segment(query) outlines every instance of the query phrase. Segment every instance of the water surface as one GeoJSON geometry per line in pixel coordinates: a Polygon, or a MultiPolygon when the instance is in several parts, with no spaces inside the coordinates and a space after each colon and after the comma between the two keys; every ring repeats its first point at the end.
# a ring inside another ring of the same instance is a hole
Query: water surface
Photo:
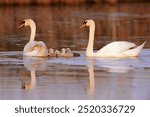
{"type": "Polygon", "coordinates": [[[149,60],[150,55],[149,50],[143,50],[139,58],[121,59],[115,59],[111,58],[107,59],[97,58],[89,58],[85,57],[84,51],[78,51],[81,55],[81,57],[69,58],[26,58],[22,58],[22,52],[6,52],[0,53],[0,68],[1,66],[0,73],[1,74],[0,81],[0,98],[3,99],[150,99],[150,87],[149,89],[150,81],[150,58],[149,60]]]}

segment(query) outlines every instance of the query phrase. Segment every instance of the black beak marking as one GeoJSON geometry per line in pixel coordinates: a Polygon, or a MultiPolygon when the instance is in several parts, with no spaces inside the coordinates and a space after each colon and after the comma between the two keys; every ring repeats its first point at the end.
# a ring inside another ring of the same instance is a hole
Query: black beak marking
{"type": "Polygon", "coordinates": [[[21,24],[24,24],[25,22],[26,21],[22,21],[21,24]]]}
{"type": "Polygon", "coordinates": [[[17,28],[21,28],[25,26],[25,21],[22,21],[19,27],[17,28]]]}
{"type": "Polygon", "coordinates": [[[87,21],[84,21],[83,24],[86,25],[87,21]]]}
{"type": "Polygon", "coordinates": [[[25,25],[25,21],[23,21],[22,20],[21,25],[25,25]]]}

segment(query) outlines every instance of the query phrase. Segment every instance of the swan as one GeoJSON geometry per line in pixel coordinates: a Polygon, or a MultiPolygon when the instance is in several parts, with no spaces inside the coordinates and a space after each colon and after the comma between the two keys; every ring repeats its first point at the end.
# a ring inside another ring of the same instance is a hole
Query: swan
{"type": "Polygon", "coordinates": [[[59,50],[55,50],[55,54],[54,52],[55,56],[55,57],[59,57],[61,53],[60,52],[59,50]]]}
{"type": "Polygon", "coordinates": [[[86,56],[101,57],[134,57],[138,56],[138,55],[144,46],[146,42],[146,41],[142,44],[139,46],[135,46],[137,45],[131,42],[123,41],[117,41],[110,43],[99,50],[95,53],[93,51],[94,38],[95,28],[95,24],[94,20],[90,19],[89,20],[85,20],[83,23],[83,25],[79,28],[82,28],[86,26],[90,27],[89,28],[89,40],[88,45],[86,51],[86,56]]]}
{"type": "Polygon", "coordinates": [[[26,56],[32,56],[43,57],[48,56],[48,51],[47,47],[44,42],[40,41],[35,41],[36,26],[35,22],[31,19],[26,19],[22,21],[20,26],[18,27],[20,28],[25,26],[29,26],[31,29],[31,33],[29,42],[26,44],[23,50],[23,55],[26,56]]]}
{"type": "Polygon", "coordinates": [[[61,51],[57,50],[54,51],[54,49],[50,48],[48,53],[50,54],[47,54],[51,57],[78,57],[81,55],[77,53],[73,53],[70,48],[65,48],[67,49],[63,48],[62,47],[61,51]]]}
{"type": "Polygon", "coordinates": [[[61,50],[60,56],[65,56],[66,54],[66,50],[67,49],[63,48],[61,50]]]}
{"type": "Polygon", "coordinates": [[[77,53],[73,53],[70,48],[65,48],[67,49],[63,48],[62,47],[61,53],[57,56],[64,57],[77,57],[81,55],[77,53]]]}
{"type": "Polygon", "coordinates": [[[61,49],[61,53],[57,56],[62,57],[73,57],[74,56],[71,50],[69,49],[71,48],[65,48],[67,49],[63,48],[61,49]]]}
{"type": "Polygon", "coordinates": [[[61,51],[57,50],[55,50],[54,55],[55,53],[55,57],[66,57],[67,56],[66,53],[66,49],[64,48],[62,48],[61,51]]]}
{"type": "Polygon", "coordinates": [[[66,48],[66,55],[69,57],[73,57],[74,55],[74,54],[71,50],[70,48],[66,48]]]}
{"type": "Polygon", "coordinates": [[[66,55],[69,57],[79,57],[80,55],[81,54],[72,52],[70,48],[66,48],[66,55]]]}
{"type": "Polygon", "coordinates": [[[56,57],[56,55],[53,48],[50,48],[48,52],[48,56],[52,57],[56,57]]]}

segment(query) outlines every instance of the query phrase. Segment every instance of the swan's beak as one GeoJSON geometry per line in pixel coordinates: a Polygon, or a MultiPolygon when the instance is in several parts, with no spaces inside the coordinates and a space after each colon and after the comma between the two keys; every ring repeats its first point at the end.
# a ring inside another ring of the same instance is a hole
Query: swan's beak
{"type": "Polygon", "coordinates": [[[82,28],[83,28],[87,25],[83,24],[83,25],[79,27],[82,28]]]}
{"type": "Polygon", "coordinates": [[[20,26],[17,28],[21,28],[25,26],[25,22],[27,21],[23,20],[25,21],[22,21],[20,26]]]}
{"type": "Polygon", "coordinates": [[[21,28],[25,26],[26,25],[22,24],[17,28],[21,28]]]}

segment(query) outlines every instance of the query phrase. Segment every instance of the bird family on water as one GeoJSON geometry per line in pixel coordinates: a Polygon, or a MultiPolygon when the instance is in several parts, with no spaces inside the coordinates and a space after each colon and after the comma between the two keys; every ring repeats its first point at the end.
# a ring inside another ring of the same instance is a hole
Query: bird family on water
{"type": "MultiPolygon", "coordinates": [[[[144,46],[146,42],[146,41],[142,44],[138,46],[135,44],[131,42],[123,41],[115,41],[108,44],[96,52],[93,52],[94,40],[95,26],[95,22],[91,19],[87,20],[85,20],[80,28],[82,28],[86,26],[89,27],[89,38],[88,45],[86,51],[86,56],[97,57],[120,57],[118,58],[125,57],[134,57],[138,56],[140,52],[144,46]]],[[[31,30],[30,40],[29,41],[25,46],[23,50],[23,55],[26,56],[46,57],[48,56],[53,57],[70,57],[81,56],[77,53],[73,53],[70,49],[71,48],[62,48],[62,50],[60,51],[52,49],[51,47],[49,50],[43,41],[35,41],[36,27],[36,26],[35,22],[31,19],[26,19],[22,21],[20,26],[18,27],[20,28],[25,26],[29,26],[31,30]]]]}

